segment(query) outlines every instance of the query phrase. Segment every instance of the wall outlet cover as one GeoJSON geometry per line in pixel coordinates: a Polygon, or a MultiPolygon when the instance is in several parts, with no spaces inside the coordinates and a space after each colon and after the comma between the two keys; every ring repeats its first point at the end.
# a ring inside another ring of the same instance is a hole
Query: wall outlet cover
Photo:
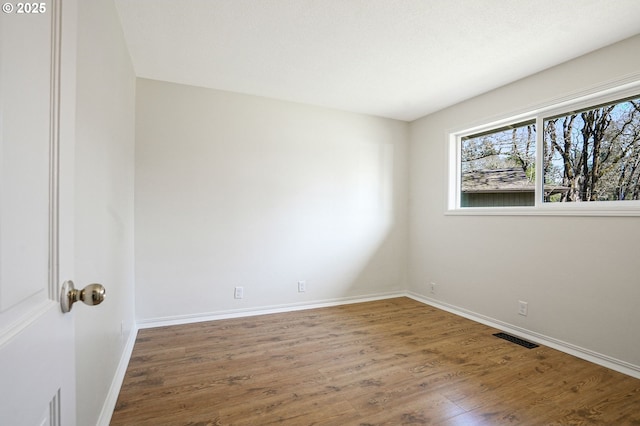
{"type": "Polygon", "coordinates": [[[237,299],[242,299],[244,294],[244,292],[243,287],[235,287],[234,292],[234,298],[237,299]]]}
{"type": "Polygon", "coordinates": [[[517,302],[519,303],[518,314],[523,316],[527,316],[528,312],[528,302],[521,301],[517,302]]]}

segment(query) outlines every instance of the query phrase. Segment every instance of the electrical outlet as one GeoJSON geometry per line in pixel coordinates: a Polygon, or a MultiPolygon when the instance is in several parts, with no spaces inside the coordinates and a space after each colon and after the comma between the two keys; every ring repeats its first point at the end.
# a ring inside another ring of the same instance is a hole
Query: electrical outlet
{"type": "Polygon", "coordinates": [[[242,299],[244,294],[244,290],[243,287],[239,286],[237,287],[235,287],[234,294],[234,298],[237,299],[242,299]]]}
{"type": "Polygon", "coordinates": [[[431,282],[430,285],[430,293],[432,294],[436,294],[436,284],[435,282],[431,282]]]}
{"type": "Polygon", "coordinates": [[[528,302],[523,301],[519,301],[518,315],[527,316],[528,312],[528,302]]]}
{"type": "Polygon", "coordinates": [[[298,281],[298,292],[306,292],[306,281],[302,280],[303,281],[298,281]]]}

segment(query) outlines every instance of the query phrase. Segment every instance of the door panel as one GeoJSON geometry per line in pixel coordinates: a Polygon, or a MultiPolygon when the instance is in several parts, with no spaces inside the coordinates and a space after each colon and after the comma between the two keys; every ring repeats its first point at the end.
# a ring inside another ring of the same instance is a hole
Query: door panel
{"type": "MultiPolygon", "coordinates": [[[[48,280],[49,174],[51,59],[51,37],[52,23],[51,14],[36,14],[32,16],[4,13],[0,17],[1,32],[0,69],[0,97],[2,104],[2,122],[1,127],[2,149],[0,153],[0,238],[0,312],[4,312],[25,300],[47,289],[42,286],[48,280]]],[[[38,297],[46,298],[46,292],[38,297]]]]}
{"type": "Polygon", "coordinates": [[[59,290],[61,282],[72,276],[61,276],[60,271],[73,272],[73,246],[67,243],[73,239],[68,217],[73,217],[73,171],[66,155],[73,152],[75,85],[60,70],[75,78],[75,3],[61,0],[37,2],[37,13],[29,6],[30,13],[19,13],[19,3],[4,3],[0,23],[0,190],[0,425],[75,425],[74,317],[72,313],[65,315],[60,311],[59,290]]]}

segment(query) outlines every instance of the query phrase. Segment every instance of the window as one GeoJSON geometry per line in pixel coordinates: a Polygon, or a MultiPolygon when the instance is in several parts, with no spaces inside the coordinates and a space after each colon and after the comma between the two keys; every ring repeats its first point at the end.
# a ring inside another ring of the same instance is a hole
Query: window
{"type": "Polygon", "coordinates": [[[494,214],[498,212],[549,213],[560,214],[572,212],[640,215],[640,90],[638,81],[625,90],[594,95],[577,100],[541,108],[533,112],[492,124],[451,134],[450,156],[449,211],[494,214]]]}

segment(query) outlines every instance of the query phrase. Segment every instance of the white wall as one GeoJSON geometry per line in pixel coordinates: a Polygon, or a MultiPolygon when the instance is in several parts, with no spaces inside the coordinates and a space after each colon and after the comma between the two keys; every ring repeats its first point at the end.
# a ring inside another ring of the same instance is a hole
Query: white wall
{"type": "Polygon", "coordinates": [[[135,237],[136,241],[136,313],[138,320],[152,320],[307,303],[397,291],[406,288],[407,123],[250,96],[142,79],[137,80],[135,237]],[[243,286],[245,294],[241,301],[233,298],[234,286],[243,286]],[[307,293],[297,293],[297,280],[307,280],[307,293]]]}
{"type": "Polygon", "coordinates": [[[409,270],[411,290],[438,301],[639,366],[640,356],[636,329],[640,321],[640,277],[638,273],[638,242],[640,238],[640,217],[445,216],[448,131],[492,120],[562,96],[583,91],[633,74],[640,75],[640,35],[423,118],[410,124],[410,176],[411,188],[409,270]],[[529,313],[526,318],[517,314],[517,300],[529,301],[529,313]],[[435,296],[430,294],[427,285],[431,280],[438,284],[435,296]]]}
{"type": "Polygon", "coordinates": [[[75,238],[75,284],[81,288],[92,282],[102,283],[106,288],[106,299],[100,306],[88,307],[80,303],[73,308],[76,319],[77,413],[77,425],[94,425],[98,420],[130,332],[134,324],[134,286],[133,201],[135,113],[135,78],[113,2],[109,0],[78,2],[77,113],[76,137],[75,238]],[[124,323],[125,334],[121,337],[121,323],[124,323]]]}

